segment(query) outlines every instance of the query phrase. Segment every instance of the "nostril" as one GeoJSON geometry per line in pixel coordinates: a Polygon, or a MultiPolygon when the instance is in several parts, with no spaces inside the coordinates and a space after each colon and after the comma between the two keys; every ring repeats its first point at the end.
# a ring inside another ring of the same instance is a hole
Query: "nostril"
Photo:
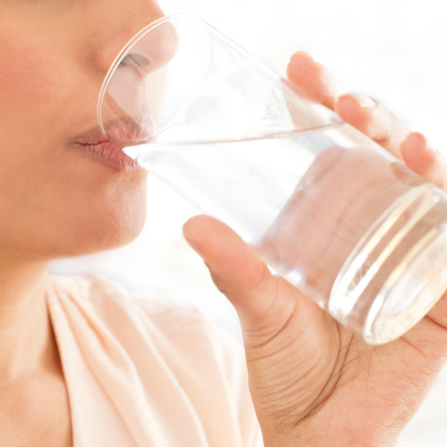
{"type": "Polygon", "coordinates": [[[138,65],[142,67],[146,66],[150,64],[150,61],[145,57],[141,55],[137,54],[130,54],[129,57],[138,65]]]}
{"type": "Polygon", "coordinates": [[[134,65],[136,65],[142,68],[144,68],[151,63],[150,62],[146,57],[133,53],[132,54],[126,55],[120,63],[119,66],[134,65]]]}
{"type": "Polygon", "coordinates": [[[153,67],[151,67],[151,62],[145,57],[135,53],[132,53],[125,56],[116,69],[122,68],[126,68],[131,70],[135,72],[141,82],[143,82],[148,74],[152,71],[153,67]]]}

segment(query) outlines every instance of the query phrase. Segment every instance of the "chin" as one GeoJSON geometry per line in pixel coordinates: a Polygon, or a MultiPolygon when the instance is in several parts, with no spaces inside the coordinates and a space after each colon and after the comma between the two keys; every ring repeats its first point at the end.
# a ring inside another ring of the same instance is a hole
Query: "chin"
{"type": "Polygon", "coordinates": [[[144,210],[140,210],[131,216],[128,216],[116,219],[109,220],[103,225],[98,225],[94,231],[89,230],[88,233],[83,235],[82,243],[84,247],[84,254],[88,254],[118,248],[127,245],[133,241],[139,236],[143,229],[146,221],[146,206],[144,210]]]}
{"type": "Polygon", "coordinates": [[[112,210],[108,213],[103,212],[96,215],[85,225],[79,225],[74,231],[71,247],[65,257],[86,255],[94,253],[118,248],[127,245],[137,238],[142,231],[145,225],[147,212],[146,205],[146,200],[140,207],[127,207],[127,209],[112,210]]]}
{"type": "Polygon", "coordinates": [[[66,207],[54,216],[50,226],[46,226],[44,233],[39,232],[37,247],[34,243],[35,253],[49,261],[57,259],[83,256],[124,246],[133,241],[143,230],[146,220],[147,211],[146,188],[136,196],[116,195],[107,198],[99,197],[95,200],[82,201],[82,205],[66,207]]]}

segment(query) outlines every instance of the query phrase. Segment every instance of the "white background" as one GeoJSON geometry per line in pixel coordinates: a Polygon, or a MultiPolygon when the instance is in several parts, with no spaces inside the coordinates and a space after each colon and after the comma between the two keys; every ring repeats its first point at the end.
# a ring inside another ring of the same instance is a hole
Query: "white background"
{"type": "MultiPolygon", "coordinates": [[[[161,4],[166,13],[186,11],[194,11],[284,75],[290,55],[297,50],[306,50],[318,61],[327,66],[335,78],[341,93],[359,92],[373,96],[395,112],[410,128],[423,132],[437,149],[447,155],[445,102],[447,97],[447,10],[441,0],[377,0],[373,2],[360,0],[166,0],[161,4]]],[[[181,235],[182,223],[198,212],[154,178],[149,177],[148,220],[143,233],[131,244],[121,249],[87,257],[56,262],[51,269],[54,274],[101,273],[119,281],[136,295],[160,297],[195,304],[213,320],[240,337],[237,318],[232,308],[220,293],[216,291],[202,262],[187,245],[181,235]]],[[[447,447],[447,371],[441,376],[420,411],[405,431],[398,443],[399,447],[427,446],[434,447],[447,447]]]]}

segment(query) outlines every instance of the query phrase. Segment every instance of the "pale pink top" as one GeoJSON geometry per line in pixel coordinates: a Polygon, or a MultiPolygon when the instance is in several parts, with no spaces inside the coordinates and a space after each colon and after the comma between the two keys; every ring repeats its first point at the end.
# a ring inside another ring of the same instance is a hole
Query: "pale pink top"
{"type": "Polygon", "coordinates": [[[152,300],[144,301],[133,299],[118,285],[100,276],[66,277],[51,276],[47,291],[48,307],[60,352],[69,396],[75,447],[178,447],[262,447],[262,437],[249,393],[246,367],[242,348],[237,341],[212,325],[196,309],[152,300]]]}

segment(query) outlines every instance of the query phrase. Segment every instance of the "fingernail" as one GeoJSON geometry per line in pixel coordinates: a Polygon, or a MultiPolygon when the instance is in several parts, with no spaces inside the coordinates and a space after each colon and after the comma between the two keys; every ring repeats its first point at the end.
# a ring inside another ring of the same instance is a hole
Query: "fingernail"
{"type": "Polygon", "coordinates": [[[433,147],[428,139],[422,134],[418,132],[413,132],[408,136],[408,140],[413,140],[417,145],[418,143],[423,146],[425,150],[433,152],[437,152],[433,147]]]}
{"type": "Polygon", "coordinates": [[[187,239],[185,238],[187,242],[195,252],[201,256],[201,253],[199,248],[199,244],[198,244],[193,240],[187,239]]]}
{"type": "Polygon", "coordinates": [[[418,132],[413,132],[406,138],[411,141],[412,139],[417,145],[418,143],[423,146],[425,151],[433,154],[437,154],[442,155],[439,150],[433,147],[432,143],[422,134],[418,132]]]}
{"type": "Polygon", "coordinates": [[[428,143],[425,137],[420,133],[418,132],[414,132],[409,135],[408,134],[407,140],[411,141],[409,142],[414,142],[415,144],[419,144],[425,147],[428,147],[428,143]]]}
{"type": "Polygon", "coordinates": [[[353,97],[359,105],[360,107],[365,108],[370,108],[374,107],[378,105],[377,101],[372,98],[362,94],[354,93],[352,95],[353,97]]]}
{"type": "Polygon", "coordinates": [[[430,150],[435,153],[441,154],[439,150],[435,148],[431,141],[426,137],[424,135],[424,137],[426,144],[426,148],[430,150]]]}
{"type": "Polygon", "coordinates": [[[296,58],[297,57],[304,57],[309,59],[313,61],[313,59],[310,55],[310,54],[304,51],[299,51],[295,53],[291,56],[291,57],[290,61],[293,62],[296,58]]]}

